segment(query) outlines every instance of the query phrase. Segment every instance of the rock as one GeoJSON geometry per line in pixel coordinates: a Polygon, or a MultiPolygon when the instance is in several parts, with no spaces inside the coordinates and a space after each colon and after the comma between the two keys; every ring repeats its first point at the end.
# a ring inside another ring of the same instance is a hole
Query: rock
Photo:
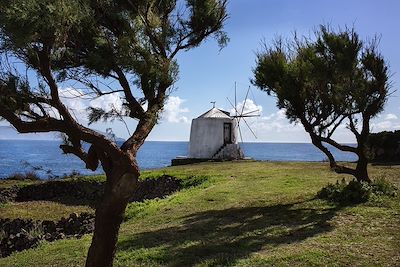
{"type": "Polygon", "coordinates": [[[9,188],[0,188],[0,203],[5,203],[13,201],[16,199],[19,188],[17,186],[13,186],[9,188]]]}
{"type": "Polygon", "coordinates": [[[0,240],[0,257],[5,257],[16,251],[20,251],[37,246],[42,239],[50,242],[55,240],[69,238],[80,238],[85,234],[93,232],[94,228],[94,215],[86,213],[79,214],[74,213],[66,218],[62,218],[59,222],[49,221],[38,221],[18,219],[13,220],[5,219],[0,219],[0,230],[5,233],[6,237],[0,240]],[[39,232],[36,237],[31,235],[32,231],[39,232]],[[42,235],[38,229],[43,229],[42,235]]]}
{"type": "Polygon", "coordinates": [[[181,181],[171,176],[167,175],[163,175],[157,179],[151,179],[145,180],[140,182],[139,185],[132,195],[130,201],[141,201],[149,199],[163,198],[181,189],[182,188],[181,181]]]}

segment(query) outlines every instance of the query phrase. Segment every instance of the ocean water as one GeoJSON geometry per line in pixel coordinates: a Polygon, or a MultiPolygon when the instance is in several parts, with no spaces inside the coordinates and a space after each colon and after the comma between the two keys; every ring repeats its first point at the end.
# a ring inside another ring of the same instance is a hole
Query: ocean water
{"type": "MultiPolygon", "coordinates": [[[[70,173],[76,171],[82,174],[87,175],[98,173],[103,173],[99,169],[96,173],[86,169],[84,165],[79,159],[72,155],[63,155],[58,147],[59,141],[40,141],[18,140],[0,140],[0,179],[15,173],[22,173],[30,171],[34,171],[43,178],[51,176],[62,176],[70,173]]],[[[257,160],[270,161],[323,161],[326,157],[316,148],[312,144],[304,143],[243,143],[241,146],[246,156],[257,160]]],[[[178,156],[186,156],[188,153],[188,142],[162,142],[148,141],[143,145],[138,154],[138,162],[141,169],[154,169],[169,166],[172,159],[178,156]]],[[[333,152],[339,161],[353,161],[357,159],[354,155],[333,149],[333,152]]]]}

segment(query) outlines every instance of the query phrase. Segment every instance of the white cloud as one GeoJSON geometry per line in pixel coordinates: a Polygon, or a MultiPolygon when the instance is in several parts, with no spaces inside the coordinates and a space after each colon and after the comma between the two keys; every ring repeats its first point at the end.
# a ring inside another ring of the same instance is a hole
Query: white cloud
{"type": "Polygon", "coordinates": [[[267,131],[279,133],[284,132],[295,132],[300,130],[304,131],[302,126],[299,124],[290,123],[285,114],[286,110],[282,109],[274,113],[270,114],[266,116],[262,116],[259,120],[256,120],[255,126],[257,130],[262,131],[267,131]]]}
{"type": "Polygon", "coordinates": [[[101,108],[107,111],[109,111],[112,109],[121,110],[122,108],[122,101],[120,97],[116,94],[112,94],[108,95],[102,96],[90,101],[90,106],[96,108],[101,108]]]}
{"type": "Polygon", "coordinates": [[[372,122],[371,125],[371,131],[374,132],[387,131],[400,130],[400,121],[398,120],[391,119],[389,120],[385,120],[377,122],[372,122]]]}
{"type": "MultiPolygon", "coordinates": [[[[243,101],[237,104],[236,109],[236,110],[238,114],[249,115],[258,115],[262,113],[263,107],[260,105],[256,105],[253,100],[249,99],[245,100],[247,101],[243,101]]],[[[230,111],[231,116],[232,115],[235,115],[235,110],[233,107],[230,111]]]]}
{"type": "Polygon", "coordinates": [[[183,108],[182,105],[186,100],[179,98],[181,97],[174,96],[170,96],[167,100],[164,106],[163,114],[162,115],[162,119],[168,122],[173,123],[188,123],[189,119],[185,116],[181,115],[184,113],[188,113],[190,109],[186,108],[183,108]]]}
{"type": "MultiPolygon", "coordinates": [[[[289,122],[285,115],[285,110],[281,109],[274,113],[259,117],[251,126],[261,140],[278,142],[282,141],[289,142],[308,141],[310,140],[308,135],[304,129],[301,123],[294,124],[289,122]]],[[[394,114],[386,114],[388,115],[376,119],[371,122],[370,127],[372,132],[400,130],[400,118],[394,114]]],[[[347,128],[347,123],[345,120],[336,130],[333,138],[339,142],[354,142],[355,138],[351,132],[347,128]]]]}
{"type": "Polygon", "coordinates": [[[88,123],[87,114],[87,107],[102,108],[107,112],[113,109],[120,110],[122,109],[122,101],[118,94],[111,94],[102,96],[92,99],[85,98],[84,94],[80,90],[72,88],[66,88],[64,89],[60,89],[60,96],[62,101],[68,108],[77,121],[81,123],[88,123]]]}
{"type": "Polygon", "coordinates": [[[394,114],[390,113],[385,116],[385,120],[396,120],[399,118],[394,114]]]}
{"type": "Polygon", "coordinates": [[[60,89],[59,93],[62,101],[65,106],[67,106],[70,111],[70,112],[74,117],[77,120],[82,123],[82,122],[87,120],[86,110],[87,106],[87,101],[81,98],[82,93],[78,90],[73,88],[67,88],[63,89],[60,89]]]}
{"type": "MultiPolygon", "coordinates": [[[[248,99],[244,105],[244,101],[237,104],[237,109],[240,114],[243,108],[243,115],[252,111],[256,111],[249,114],[253,115],[260,115],[257,117],[253,117],[241,119],[240,126],[244,142],[254,141],[281,142],[300,142],[306,140],[307,136],[301,124],[291,124],[286,117],[284,108],[282,109],[270,114],[263,115],[263,108],[261,105],[257,105],[252,99],[248,99]],[[257,138],[251,133],[250,129],[254,132],[257,138]],[[246,124],[247,121],[248,127],[246,124]]],[[[233,107],[230,111],[232,116],[236,113],[233,107]]]]}

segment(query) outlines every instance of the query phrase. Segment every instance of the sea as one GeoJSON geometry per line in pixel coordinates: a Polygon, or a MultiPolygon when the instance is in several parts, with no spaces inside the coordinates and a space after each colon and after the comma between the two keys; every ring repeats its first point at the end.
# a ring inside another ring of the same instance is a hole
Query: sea
{"type": "MultiPolygon", "coordinates": [[[[34,172],[43,179],[60,177],[68,175],[74,172],[84,175],[101,174],[101,168],[95,172],[85,169],[84,163],[74,156],[62,154],[59,148],[59,141],[5,140],[0,140],[0,179],[19,173],[34,172]]],[[[244,152],[245,156],[262,161],[302,161],[306,162],[313,161],[326,161],[326,156],[310,143],[242,143],[241,146],[244,152]]],[[[155,169],[170,166],[172,159],[178,156],[187,156],[189,143],[184,142],[146,141],[138,153],[137,159],[141,169],[155,169]]],[[[331,148],[338,161],[353,161],[357,160],[355,155],[331,148]]]]}

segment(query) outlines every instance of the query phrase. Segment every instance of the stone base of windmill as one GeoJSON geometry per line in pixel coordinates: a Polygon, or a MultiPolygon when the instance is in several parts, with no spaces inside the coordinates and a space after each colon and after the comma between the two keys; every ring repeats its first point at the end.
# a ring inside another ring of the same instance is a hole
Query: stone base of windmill
{"type": "Polygon", "coordinates": [[[212,159],[219,160],[237,160],[244,159],[244,154],[239,145],[237,144],[227,144],[223,146],[223,149],[219,150],[212,158],[212,159]]]}
{"type": "Polygon", "coordinates": [[[212,157],[208,158],[193,158],[182,156],[180,156],[176,158],[171,160],[171,166],[185,165],[203,162],[217,162],[226,161],[250,159],[251,161],[251,158],[245,158],[243,152],[238,144],[228,144],[226,145],[225,145],[215,153],[212,157]]]}

